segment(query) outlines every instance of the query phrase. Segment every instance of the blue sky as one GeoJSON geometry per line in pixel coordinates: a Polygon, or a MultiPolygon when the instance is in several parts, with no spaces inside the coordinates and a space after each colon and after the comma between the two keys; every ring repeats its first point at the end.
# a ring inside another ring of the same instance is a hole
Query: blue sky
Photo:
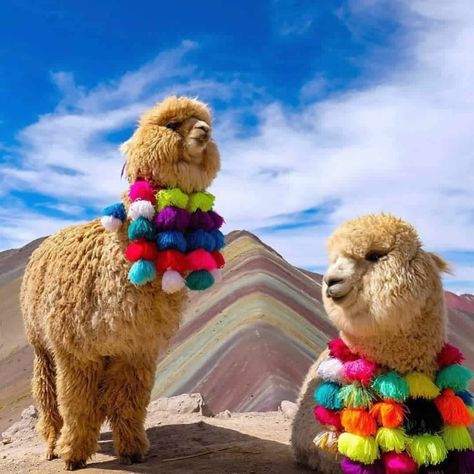
{"type": "Polygon", "coordinates": [[[170,93],[197,95],[215,109],[215,138],[221,149],[223,170],[213,187],[219,208],[226,217],[228,230],[241,227],[255,232],[294,264],[321,271],[326,263],[324,240],[342,220],[367,212],[390,211],[415,223],[427,248],[439,252],[452,262],[456,273],[446,279],[446,287],[458,292],[474,292],[474,203],[473,150],[474,97],[472,51],[474,44],[474,14],[468,0],[450,2],[421,0],[269,1],[140,2],[138,6],[124,1],[79,2],[5,0],[0,7],[0,173],[2,205],[0,209],[0,249],[15,247],[69,224],[95,217],[103,206],[114,201],[127,184],[119,179],[122,161],[117,145],[129,136],[141,111],[170,93]]]}

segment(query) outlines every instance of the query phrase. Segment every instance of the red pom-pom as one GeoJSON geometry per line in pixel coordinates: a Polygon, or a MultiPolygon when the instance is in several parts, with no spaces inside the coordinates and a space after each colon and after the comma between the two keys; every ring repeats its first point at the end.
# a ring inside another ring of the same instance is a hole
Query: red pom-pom
{"type": "Polygon", "coordinates": [[[217,266],[217,268],[221,268],[224,266],[225,262],[223,255],[218,251],[216,250],[217,251],[213,251],[211,254],[215,261],[217,266]]]}
{"type": "Polygon", "coordinates": [[[156,202],[155,194],[156,192],[151,184],[147,181],[143,180],[139,180],[132,184],[129,191],[129,196],[131,201],[133,202],[137,200],[143,200],[151,202],[153,204],[157,203],[156,202]]]}
{"type": "Polygon", "coordinates": [[[437,361],[440,368],[443,368],[450,365],[459,364],[465,359],[461,351],[456,347],[448,343],[446,343],[438,355],[437,361]]]}
{"type": "Polygon", "coordinates": [[[204,270],[211,271],[217,268],[216,262],[211,253],[201,248],[191,251],[187,256],[187,265],[190,271],[195,271],[204,270]]]}
{"type": "Polygon", "coordinates": [[[154,242],[151,242],[145,239],[138,239],[131,242],[127,247],[125,251],[125,256],[128,261],[134,262],[140,259],[149,260],[154,260],[157,258],[158,252],[157,248],[154,242]]]}
{"type": "Polygon", "coordinates": [[[384,454],[382,458],[385,469],[386,474],[414,474],[418,472],[418,466],[415,462],[406,452],[398,453],[393,451],[384,454]]]}
{"type": "Polygon", "coordinates": [[[186,259],[186,255],[176,250],[172,249],[167,249],[169,250],[160,251],[157,258],[155,263],[158,272],[163,273],[170,269],[182,273],[188,270],[187,265],[186,259]]]}
{"type": "Polygon", "coordinates": [[[331,428],[333,427],[338,431],[342,431],[343,427],[341,423],[340,412],[335,410],[332,410],[320,405],[313,407],[314,415],[316,419],[320,424],[325,425],[331,428]]]}
{"type": "Polygon", "coordinates": [[[333,339],[328,342],[328,347],[330,351],[330,355],[344,362],[353,361],[359,358],[358,355],[354,354],[347,346],[342,339],[338,338],[337,339],[333,339]]]}

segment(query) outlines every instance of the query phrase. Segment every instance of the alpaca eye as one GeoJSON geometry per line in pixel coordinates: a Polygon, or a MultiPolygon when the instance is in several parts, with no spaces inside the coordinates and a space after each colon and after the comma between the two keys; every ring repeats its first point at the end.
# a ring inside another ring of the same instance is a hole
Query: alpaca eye
{"type": "Polygon", "coordinates": [[[387,254],[385,254],[378,252],[369,252],[365,257],[366,260],[372,262],[376,262],[386,255],[387,254]]]}
{"type": "Polygon", "coordinates": [[[166,128],[168,128],[174,131],[178,129],[182,123],[183,122],[179,122],[173,121],[175,122],[168,122],[170,123],[166,124],[166,128]]]}

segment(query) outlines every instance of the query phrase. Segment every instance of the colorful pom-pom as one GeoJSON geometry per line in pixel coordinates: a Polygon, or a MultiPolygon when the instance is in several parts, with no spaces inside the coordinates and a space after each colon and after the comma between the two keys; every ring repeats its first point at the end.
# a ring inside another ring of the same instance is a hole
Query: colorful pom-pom
{"type": "Polygon", "coordinates": [[[449,388],[455,391],[461,391],[466,389],[469,381],[472,377],[472,372],[469,368],[459,365],[450,365],[440,370],[437,375],[436,379],[436,383],[440,389],[449,388]]]}
{"type": "Polygon", "coordinates": [[[212,233],[200,229],[195,231],[191,232],[186,235],[187,244],[188,250],[195,250],[201,248],[209,252],[216,250],[216,241],[212,233]]]}
{"type": "Polygon", "coordinates": [[[168,206],[173,206],[184,209],[187,207],[189,197],[178,188],[172,188],[170,189],[164,189],[159,191],[156,195],[157,204],[159,211],[168,206]]]}
{"type": "Polygon", "coordinates": [[[337,431],[342,431],[342,427],[340,415],[339,411],[329,409],[321,405],[318,405],[313,408],[315,418],[320,424],[325,425],[337,431]]]}
{"type": "Polygon", "coordinates": [[[154,263],[150,261],[146,260],[137,260],[131,267],[128,274],[128,278],[130,282],[136,285],[143,285],[155,279],[156,277],[156,271],[154,263]]]}
{"type": "Polygon", "coordinates": [[[129,197],[131,202],[137,201],[139,200],[151,202],[154,205],[156,201],[155,196],[155,191],[152,185],[148,181],[144,180],[138,180],[130,186],[129,193],[129,197]]]}
{"type": "Polygon", "coordinates": [[[437,433],[441,431],[443,425],[443,421],[442,417],[433,401],[421,398],[415,399],[408,398],[405,403],[405,406],[407,414],[404,423],[405,433],[410,436],[415,435],[420,435],[424,433],[437,433]]]}
{"type": "Polygon", "coordinates": [[[450,389],[445,389],[440,396],[435,399],[435,403],[443,418],[445,424],[450,425],[468,426],[473,422],[473,418],[463,400],[459,397],[450,389]]]}
{"type": "Polygon", "coordinates": [[[385,400],[385,401],[374,404],[371,409],[370,412],[376,419],[379,424],[380,425],[387,428],[396,428],[402,425],[404,420],[404,411],[402,406],[395,401],[391,400],[385,400]]]}
{"type": "Polygon", "coordinates": [[[189,212],[184,209],[177,207],[172,206],[168,206],[163,209],[156,214],[154,221],[155,226],[160,230],[177,230],[183,232],[188,228],[190,216],[189,212]]]}
{"type": "Polygon", "coordinates": [[[402,429],[396,429],[382,427],[378,429],[376,436],[376,440],[382,452],[387,452],[394,451],[400,453],[404,451],[406,446],[407,439],[408,439],[405,433],[402,429]]]}
{"type": "Polygon", "coordinates": [[[152,203],[148,201],[143,201],[139,200],[132,203],[129,208],[129,216],[132,221],[137,219],[143,217],[151,221],[155,214],[155,209],[152,203]]]}
{"type": "Polygon", "coordinates": [[[364,385],[369,385],[376,372],[377,368],[377,364],[362,358],[353,361],[349,361],[344,364],[344,373],[347,380],[351,382],[355,381],[359,381],[364,385]]]}
{"type": "Polygon", "coordinates": [[[464,360],[464,356],[460,350],[456,347],[448,343],[446,343],[437,357],[438,367],[443,368],[450,365],[459,364],[464,360]]]}
{"type": "Polygon", "coordinates": [[[354,408],[346,408],[341,411],[341,423],[345,430],[347,432],[363,436],[371,436],[375,434],[377,430],[376,422],[373,416],[369,412],[364,409],[354,408]]]}
{"type": "Polygon", "coordinates": [[[220,229],[224,223],[225,222],[223,217],[216,212],[211,210],[211,211],[208,212],[208,216],[212,219],[213,223],[214,224],[213,229],[220,229]]]}
{"type": "Polygon", "coordinates": [[[412,458],[406,452],[400,453],[393,452],[389,452],[384,454],[382,458],[383,463],[385,470],[385,474],[414,474],[418,472],[418,466],[412,458]]]}
{"type": "Polygon", "coordinates": [[[423,435],[415,436],[409,439],[407,445],[408,452],[418,465],[435,465],[439,464],[445,460],[447,456],[447,451],[442,438],[438,435],[424,434],[423,435]]]}
{"type": "Polygon", "coordinates": [[[462,399],[467,406],[472,407],[473,405],[473,400],[474,398],[472,394],[467,390],[462,390],[457,392],[456,391],[456,395],[462,399]]]}
{"type": "Polygon", "coordinates": [[[358,359],[359,357],[351,351],[342,339],[339,338],[328,341],[328,345],[331,356],[339,359],[343,362],[346,362],[358,359]]]}
{"type": "Polygon", "coordinates": [[[198,192],[190,195],[188,203],[188,211],[193,212],[200,210],[206,212],[211,210],[213,206],[215,198],[211,193],[207,192],[198,192]]]}
{"type": "Polygon", "coordinates": [[[124,222],[126,218],[126,212],[125,207],[123,203],[116,203],[114,204],[109,206],[105,208],[103,212],[104,216],[112,216],[124,222]]]}
{"type": "Polygon", "coordinates": [[[217,283],[221,282],[223,278],[222,271],[221,269],[217,268],[215,268],[210,272],[214,279],[214,282],[217,283]]]}
{"type": "Polygon", "coordinates": [[[378,460],[371,464],[366,464],[354,461],[347,457],[341,458],[340,466],[342,471],[346,474],[384,474],[384,470],[383,466],[379,460],[378,460]]]}
{"type": "Polygon", "coordinates": [[[370,464],[379,458],[379,450],[375,438],[360,436],[355,434],[344,432],[338,437],[338,449],[340,453],[354,461],[356,461],[367,464],[370,464]]]}
{"type": "Polygon", "coordinates": [[[176,250],[170,249],[158,252],[158,255],[156,259],[156,266],[158,272],[163,273],[169,270],[173,270],[182,273],[188,270],[186,259],[186,255],[176,250]]]}
{"type": "Polygon", "coordinates": [[[198,271],[194,271],[189,274],[186,279],[186,285],[190,290],[201,291],[205,290],[211,287],[214,283],[214,279],[212,275],[209,271],[205,270],[198,271]]]}
{"type": "Polygon", "coordinates": [[[225,260],[222,254],[218,251],[215,251],[211,253],[216,263],[217,268],[222,268],[225,264],[225,260]]]}
{"type": "Polygon", "coordinates": [[[474,448],[473,441],[470,434],[468,429],[464,426],[449,426],[445,425],[443,429],[442,434],[442,438],[447,450],[465,450],[474,448]]]}
{"type": "Polygon", "coordinates": [[[174,249],[184,253],[187,249],[187,245],[186,240],[182,232],[170,230],[171,231],[164,231],[159,233],[156,241],[157,245],[160,250],[174,249]]]}
{"type": "Polygon", "coordinates": [[[193,271],[200,270],[205,270],[210,271],[215,270],[217,266],[215,261],[211,254],[202,248],[198,248],[198,249],[191,252],[186,256],[187,265],[188,269],[193,271]]]}
{"type": "Polygon", "coordinates": [[[105,216],[101,217],[100,221],[103,227],[109,232],[116,232],[122,227],[123,223],[120,219],[113,216],[105,216]]]}
{"type": "Polygon", "coordinates": [[[149,220],[145,218],[141,217],[131,222],[128,228],[128,236],[129,240],[137,240],[143,238],[150,240],[154,239],[155,232],[153,227],[149,220]]]}
{"type": "Polygon", "coordinates": [[[215,250],[220,250],[225,247],[225,238],[222,232],[218,230],[213,230],[209,233],[211,233],[215,241],[215,250]]]}
{"type": "Polygon", "coordinates": [[[125,251],[125,256],[129,261],[134,262],[141,259],[148,260],[155,260],[158,255],[158,251],[155,244],[145,239],[139,239],[130,243],[125,251]]]}
{"type": "Polygon", "coordinates": [[[333,431],[323,431],[318,433],[313,440],[314,445],[319,448],[330,453],[335,454],[338,452],[337,444],[338,440],[338,433],[333,431]]]}
{"type": "Polygon", "coordinates": [[[340,385],[336,383],[332,382],[324,382],[319,385],[316,389],[314,393],[314,399],[318,404],[323,406],[329,409],[335,410],[339,410],[343,408],[343,404],[339,397],[340,385]]]}
{"type": "Polygon", "coordinates": [[[409,389],[410,396],[414,398],[422,398],[431,399],[435,398],[440,394],[440,390],[426,374],[419,372],[413,372],[406,375],[405,379],[408,385],[409,389]]]}
{"type": "Polygon", "coordinates": [[[331,357],[321,362],[316,371],[317,375],[324,380],[327,380],[335,382],[342,382],[344,379],[344,367],[342,362],[338,359],[331,357]]]}
{"type": "Polygon", "coordinates": [[[452,471],[450,471],[450,474],[469,474],[474,473],[474,450],[465,450],[463,451],[452,451],[448,454],[452,462],[452,471]]]}
{"type": "Polygon", "coordinates": [[[339,398],[343,403],[344,407],[351,408],[364,408],[368,409],[371,405],[374,397],[372,393],[367,389],[354,383],[342,387],[339,392],[339,398]]]}
{"type": "Polygon", "coordinates": [[[190,213],[189,229],[192,230],[202,229],[206,231],[210,231],[219,227],[216,227],[213,218],[212,220],[211,212],[205,212],[198,210],[191,214],[190,213]]]}
{"type": "Polygon", "coordinates": [[[375,378],[372,384],[373,390],[381,397],[387,399],[391,399],[402,402],[409,396],[409,388],[407,383],[396,371],[390,371],[375,378]]]}
{"type": "Polygon", "coordinates": [[[162,281],[162,290],[166,293],[171,294],[181,290],[185,287],[186,283],[184,278],[176,271],[172,270],[168,270],[163,274],[162,281]]]}

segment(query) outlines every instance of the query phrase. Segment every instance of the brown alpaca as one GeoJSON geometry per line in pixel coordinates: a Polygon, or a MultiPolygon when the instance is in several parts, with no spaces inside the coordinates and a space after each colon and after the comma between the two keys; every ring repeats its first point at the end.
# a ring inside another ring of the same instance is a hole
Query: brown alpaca
{"type": "MultiPolygon", "coordinates": [[[[124,250],[128,242],[126,225],[116,233],[108,233],[97,220],[88,223],[70,227],[45,240],[33,254],[26,269],[21,290],[21,305],[28,339],[35,351],[33,392],[41,413],[38,429],[47,441],[47,458],[62,457],[68,470],[84,467],[87,459],[95,452],[101,423],[106,419],[110,421],[116,453],[123,463],[142,462],[149,446],[144,429],[145,414],[154,380],[156,358],[165,348],[178,327],[184,295],[183,291],[169,295],[161,291],[161,277],[143,286],[136,287],[127,280],[129,264],[124,257],[124,250]]],[[[210,138],[211,116],[207,106],[192,99],[171,97],[144,114],[135,133],[122,147],[126,157],[126,174],[130,183],[142,178],[162,187],[178,187],[187,193],[202,191],[209,186],[219,170],[220,162],[218,150],[210,138]]]]}
{"type": "MultiPolygon", "coordinates": [[[[328,246],[330,265],[323,279],[323,301],[329,317],[340,332],[340,336],[353,352],[401,373],[420,371],[432,376],[436,369],[436,357],[445,342],[446,314],[440,272],[449,270],[447,264],[437,255],[423,250],[415,228],[394,216],[381,214],[365,216],[345,223],[329,238],[328,246]]],[[[298,411],[293,423],[292,434],[292,447],[297,461],[314,469],[319,473],[337,474],[342,472],[334,455],[314,447],[313,438],[323,429],[315,420],[313,414],[314,399],[313,394],[320,381],[316,374],[317,367],[329,356],[325,350],[310,369],[303,384],[298,402],[298,411]]]]}

